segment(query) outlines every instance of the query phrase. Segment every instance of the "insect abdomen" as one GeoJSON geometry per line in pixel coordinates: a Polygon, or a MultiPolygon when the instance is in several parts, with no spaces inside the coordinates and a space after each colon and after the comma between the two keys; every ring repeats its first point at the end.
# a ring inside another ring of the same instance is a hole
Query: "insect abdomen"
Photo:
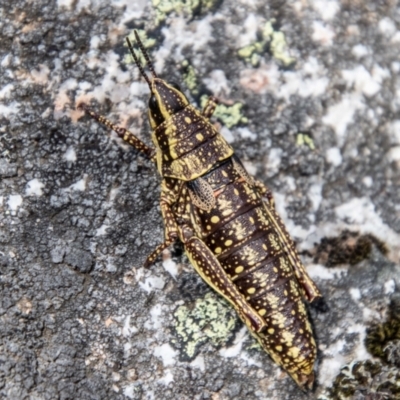
{"type": "Polygon", "coordinates": [[[209,212],[197,209],[195,219],[197,227],[197,234],[217,257],[221,265],[251,306],[265,319],[267,328],[262,332],[253,334],[275,361],[291,373],[311,374],[316,355],[316,347],[302,297],[302,291],[291,264],[280,238],[276,231],[274,222],[270,218],[264,207],[270,207],[264,202],[254,186],[247,182],[235,169],[234,163],[230,159],[202,177],[213,188],[216,201],[215,207],[209,212]]]}

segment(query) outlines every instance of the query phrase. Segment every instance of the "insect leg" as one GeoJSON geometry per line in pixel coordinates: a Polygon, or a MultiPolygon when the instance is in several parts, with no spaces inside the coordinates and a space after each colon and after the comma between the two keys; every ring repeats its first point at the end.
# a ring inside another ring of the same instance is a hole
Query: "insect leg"
{"type": "Polygon", "coordinates": [[[202,111],[202,114],[204,117],[209,119],[213,114],[215,110],[217,105],[218,105],[218,101],[214,96],[210,96],[207,100],[207,101],[202,111]]]}
{"type": "Polygon", "coordinates": [[[224,270],[215,256],[202,240],[196,237],[190,237],[184,244],[187,255],[196,270],[206,283],[227,300],[234,307],[236,311],[252,332],[261,332],[266,326],[266,321],[246,302],[245,297],[241,294],[236,286],[231,280],[224,270]]]}
{"type": "Polygon", "coordinates": [[[147,268],[153,263],[162,252],[164,250],[172,244],[174,243],[178,236],[178,230],[173,213],[168,202],[162,197],[160,201],[160,206],[165,226],[165,232],[164,236],[166,240],[156,248],[147,258],[143,267],[147,268]]]}
{"type": "Polygon", "coordinates": [[[113,123],[103,116],[100,115],[92,110],[84,104],[79,104],[78,108],[82,109],[93,118],[102,124],[111,129],[115,131],[118,135],[118,136],[131,145],[136,149],[141,152],[145,154],[148,158],[153,159],[155,154],[155,150],[151,148],[139,139],[132,133],[126,129],[113,124],[113,123]]]}

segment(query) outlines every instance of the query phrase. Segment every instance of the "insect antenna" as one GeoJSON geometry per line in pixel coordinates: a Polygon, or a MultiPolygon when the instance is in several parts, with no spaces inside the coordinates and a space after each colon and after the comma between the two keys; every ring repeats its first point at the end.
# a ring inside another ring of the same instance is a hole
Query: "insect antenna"
{"type": "Polygon", "coordinates": [[[147,75],[144,70],[144,69],[140,63],[138,58],[135,53],[132,45],[128,37],[126,37],[127,44],[131,54],[141,74],[144,78],[148,84],[151,89],[151,83],[147,75]]]}
{"type": "Polygon", "coordinates": [[[136,30],[134,30],[135,37],[141,51],[147,63],[147,65],[152,74],[154,78],[157,78],[153,65],[143,44],[140,39],[138,34],[136,30]]]}

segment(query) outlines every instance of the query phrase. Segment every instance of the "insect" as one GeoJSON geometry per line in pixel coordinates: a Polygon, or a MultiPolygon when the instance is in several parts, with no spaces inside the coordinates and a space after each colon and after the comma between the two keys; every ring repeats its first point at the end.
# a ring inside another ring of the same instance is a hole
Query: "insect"
{"type": "Polygon", "coordinates": [[[319,290],[307,274],[300,260],[292,240],[275,210],[273,197],[269,189],[249,175],[231,147],[209,121],[217,105],[216,99],[210,97],[202,112],[191,106],[177,84],[167,82],[157,76],[151,61],[136,31],[137,42],[152,76],[147,75],[127,37],[127,43],[135,63],[150,89],[149,114],[154,149],[148,146],[126,129],[115,125],[83,104],[78,106],[96,120],[115,131],[120,137],[154,162],[162,178],[160,205],[165,227],[165,240],[147,258],[145,265],[150,266],[164,250],[178,239],[183,243],[185,251],[193,266],[205,282],[228,301],[270,357],[287,372],[303,390],[311,389],[314,381],[314,365],[316,358],[316,344],[303,300],[313,302],[322,298],[319,290]]]}

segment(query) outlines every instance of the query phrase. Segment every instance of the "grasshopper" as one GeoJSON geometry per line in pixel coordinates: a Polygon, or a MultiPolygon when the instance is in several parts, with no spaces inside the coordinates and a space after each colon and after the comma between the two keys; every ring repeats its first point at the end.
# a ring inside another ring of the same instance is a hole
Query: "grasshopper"
{"type": "Polygon", "coordinates": [[[158,77],[151,61],[136,31],[137,42],[152,76],[147,75],[127,37],[128,46],[141,75],[147,83],[151,93],[148,112],[152,133],[153,148],[148,146],[126,129],[115,125],[83,104],[78,106],[95,119],[114,131],[125,141],[154,162],[162,178],[160,205],[165,227],[165,240],[147,258],[145,265],[150,266],[165,249],[179,239],[183,243],[185,251],[194,268],[207,284],[229,302],[253,335],[274,361],[285,370],[303,390],[311,389],[314,382],[314,366],[317,350],[311,326],[303,300],[313,302],[322,299],[319,290],[307,274],[293,243],[283,223],[276,212],[272,195],[268,188],[248,174],[232,148],[209,121],[217,105],[215,98],[210,97],[203,110],[199,111],[191,105],[179,87],[158,77]]]}

